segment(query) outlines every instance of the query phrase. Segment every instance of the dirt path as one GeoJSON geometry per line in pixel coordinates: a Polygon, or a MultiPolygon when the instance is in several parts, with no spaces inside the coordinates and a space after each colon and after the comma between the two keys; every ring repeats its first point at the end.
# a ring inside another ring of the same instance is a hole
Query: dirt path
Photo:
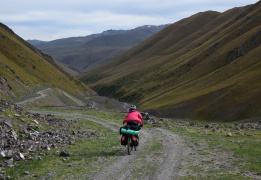
{"type": "Polygon", "coordinates": [[[45,92],[48,91],[52,90],[50,89],[52,88],[48,88],[43,90],[37,92],[37,93],[39,96],[25,100],[21,102],[15,103],[18,105],[19,105],[31,102],[38,100],[47,96],[45,92]]]}
{"type": "MultiPolygon", "coordinates": [[[[36,94],[40,95],[39,96],[32,98],[27,99],[23,101],[15,103],[18,105],[29,103],[42,99],[46,98],[48,96],[47,92],[49,91],[51,91],[55,90],[51,88],[47,88],[43,90],[37,92],[36,94]]],[[[56,88],[57,91],[64,96],[65,96],[73,101],[80,106],[81,106],[85,105],[85,103],[78,99],[72,96],[64,91],[63,91],[60,89],[56,88]]]]}
{"type": "MultiPolygon", "coordinates": [[[[138,151],[133,151],[131,155],[127,155],[126,148],[122,147],[123,149],[118,155],[111,158],[105,162],[103,168],[102,166],[98,172],[93,172],[93,179],[97,180],[112,179],[124,180],[127,179],[140,179],[144,180],[157,179],[162,180],[177,179],[180,166],[184,150],[184,143],[183,139],[179,136],[171,132],[164,129],[159,128],[147,129],[143,128],[140,132],[140,145],[138,151]]],[[[67,113],[44,111],[46,112],[38,111],[30,111],[34,113],[50,114],[74,118],[82,118],[101,124],[111,130],[115,132],[119,130],[120,125],[116,123],[92,116],[75,113],[67,113]]]]}

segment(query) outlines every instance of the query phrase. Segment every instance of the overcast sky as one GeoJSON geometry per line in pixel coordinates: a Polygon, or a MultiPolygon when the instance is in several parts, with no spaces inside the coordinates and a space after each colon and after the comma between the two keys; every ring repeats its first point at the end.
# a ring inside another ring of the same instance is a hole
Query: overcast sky
{"type": "Polygon", "coordinates": [[[190,16],[196,13],[211,10],[223,12],[234,7],[238,7],[256,3],[259,0],[174,0],[1,0],[0,11],[0,22],[8,26],[17,34],[26,40],[31,39],[45,40],[46,41],[68,37],[85,36],[92,34],[99,33],[111,29],[132,29],[144,25],[160,25],[169,23],[173,23],[179,20],[190,16]]]}

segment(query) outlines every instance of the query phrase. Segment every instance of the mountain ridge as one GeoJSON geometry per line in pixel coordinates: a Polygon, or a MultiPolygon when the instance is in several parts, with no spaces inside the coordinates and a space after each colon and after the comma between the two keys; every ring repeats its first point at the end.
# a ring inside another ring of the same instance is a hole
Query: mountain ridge
{"type": "Polygon", "coordinates": [[[214,119],[229,121],[261,116],[260,103],[256,101],[254,97],[260,97],[260,94],[255,91],[255,88],[259,89],[260,81],[256,76],[260,75],[258,56],[258,50],[260,47],[260,30],[261,26],[260,18],[261,10],[260,1],[253,5],[231,9],[223,13],[211,11],[198,13],[188,18],[183,19],[167,27],[138,45],[104,65],[88,72],[82,74],[77,77],[95,90],[101,95],[107,95],[125,101],[135,102],[139,105],[141,109],[154,109],[158,111],[160,115],[179,118],[214,119]],[[245,99],[246,93],[238,89],[243,89],[249,93],[245,99]],[[247,109],[252,107],[250,113],[247,109]],[[251,78],[257,80],[252,82],[251,78]],[[249,80],[253,84],[248,84],[249,80]],[[246,74],[241,73],[243,70],[246,74]]]}
{"type": "Polygon", "coordinates": [[[29,40],[33,45],[40,49],[45,53],[51,55],[57,63],[58,62],[63,63],[69,66],[78,71],[83,72],[94,68],[106,62],[120,54],[124,52],[128,49],[138,44],[149,37],[168,25],[153,26],[155,25],[146,25],[142,26],[129,30],[108,30],[103,32],[99,34],[95,34],[83,37],[75,37],[55,40],[50,42],[38,43],[34,44],[35,40],[31,41],[29,40]]]}

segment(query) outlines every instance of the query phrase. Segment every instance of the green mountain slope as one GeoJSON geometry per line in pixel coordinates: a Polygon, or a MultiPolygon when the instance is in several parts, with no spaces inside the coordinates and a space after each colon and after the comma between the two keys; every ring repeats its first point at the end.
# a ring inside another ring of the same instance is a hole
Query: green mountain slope
{"type": "Polygon", "coordinates": [[[126,101],[136,102],[141,109],[154,109],[158,111],[160,115],[180,118],[213,119],[230,121],[248,118],[253,118],[261,116],[261,78],[260,58],[261,30],[261,1],[256,4],[238,8],[234,8],[223,13],[210,11],[196,14],[188,18],[179,21],[169,26],[145,41],[105,65],[88,72],[80,74],[78,78],[89,85],[100,94],[110,96],[126,101]]]}
{"type": "Polygon", "coordinates": [[[38,90],[42,90],[48,88],[56,88],[68,93],[73,96],[82,97],[94,93],[91,89],[86,86],[72,77],[56,64],[54,62],[50,56],[44,54],[40,51],[28,43],[18,36],[10,29],[6,26],[0,22],[0,98],[15,101],[33,96],[38,90]]]}

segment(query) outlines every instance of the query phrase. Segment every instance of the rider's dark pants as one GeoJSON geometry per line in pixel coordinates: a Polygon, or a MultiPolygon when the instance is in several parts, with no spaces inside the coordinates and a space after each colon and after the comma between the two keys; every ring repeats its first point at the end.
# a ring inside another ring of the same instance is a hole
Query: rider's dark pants
{"type": "MultiPolygon", "coordinates": [[[[139,125],[138,126],[138,122],[132,121],[128,122],[127,121],[127,125],[131,126],[130,127],[130,129],[135,130],[140,130],[141,129],[139,125]]],[[[136,137],[139,141],[139,136],[137,136],[136,137]]]]}

